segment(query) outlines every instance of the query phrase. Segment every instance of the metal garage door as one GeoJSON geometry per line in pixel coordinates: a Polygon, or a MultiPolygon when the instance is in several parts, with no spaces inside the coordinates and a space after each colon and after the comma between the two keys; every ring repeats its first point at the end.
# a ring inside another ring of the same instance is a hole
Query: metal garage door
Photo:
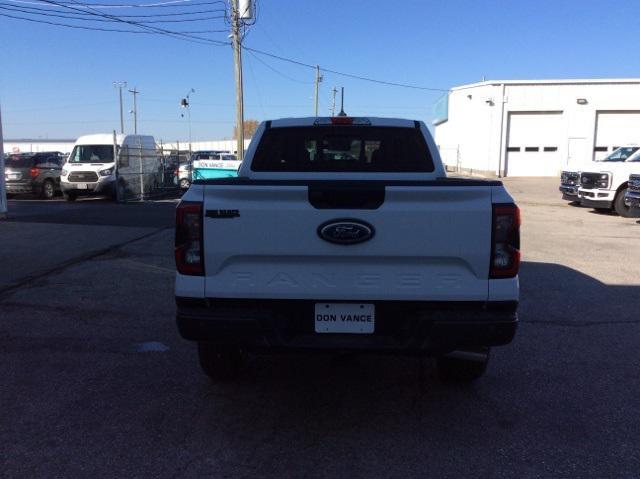
{"type": "Polygon", "coordinates": [[[618,147],[630,144],[640,144],[640,111],[618,111],[614,112],[597,112],[596,123],[596,138],[594,152],[594,159],[599,159],[612,151],[618,147]]]}
{"type": "Polygon", "coordinates": [[[564,137],[566,142],[566,135],[563,135],[562,122],[562,112],[510,112],[509,117],[509,124],[506,161],[506,175],[511,176],[557,176],[562,167],[560,152],[560,147],[564,137]]]}

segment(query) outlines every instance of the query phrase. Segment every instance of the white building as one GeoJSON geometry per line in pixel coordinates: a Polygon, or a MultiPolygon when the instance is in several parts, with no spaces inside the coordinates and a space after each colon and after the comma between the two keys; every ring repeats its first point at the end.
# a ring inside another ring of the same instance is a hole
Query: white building
{"type": "MultiPolygon", "coordinates": [[[[194,141],[191,142],[191,151],[206,150],[218,150],[229,151],[235,153],[237,152],[237,140],[234,139],[230,140],[216,140],[194,141]]],[[[161,142],[157,145],[165,150],[189,150],[189,144],[188,140],[183,142],[161,142]]],[[[250,138],[244,140],[244,147],[246,151],[252,139],[250,138]]]]}
{"type": "MultiPolygon", "coordinates": [[[[62,140],[30,139],[25,139],[13,140],[9,139],[4,141],[4,153],[25,153],[51,151],[58,151],[64,153],[70,153],[75,143],[75,139],[62,140]]],[[[220,150],[236,152],[237,146],[236,140],[209,140],[207,141],[192,141],[191,148],[193,151],[202,150],[220,150]]],[[[173,142],[163,142],[156,139],[158,147],[167,151],[180,149],[181,150],[189,150],[189,141],[173,142]]],[[[248,147],[251,139],[245,139],[245,151],[248,147]]]]}
{"type": "Polygon", "coordinates": [[[640,143],[640,79],[587,79],[583,80],[550,80],[488,81],[455,87],[436,106],[435,139],[448,170],[488,176],[557,176],[562,169],[581,164],[605,155],[617,147],[632,143],[640,143]]]}
{"type": "Polygon", "coordinates": [[[58,151],[64,153],[70,153],[73,148],[76,139],[20,139],[16,140],[4,139],[4,153],[26,153],[52,151],[58,151]]]}

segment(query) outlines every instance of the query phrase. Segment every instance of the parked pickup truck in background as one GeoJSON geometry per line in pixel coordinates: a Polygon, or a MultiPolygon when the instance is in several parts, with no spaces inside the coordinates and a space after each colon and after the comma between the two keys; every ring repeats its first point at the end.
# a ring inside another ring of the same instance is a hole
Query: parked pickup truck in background
{"type": "Polygon", "coordinates": [[[640,173],[636,174],[631,174],[629,178],[627,191],[625,197],[625,203],[630,209],[631,215],[635,217],[640,216],[640,173]]]}
{"type": "Polygon", "coordinates": [[[628,186],[628,179],[631,174],[640,173],[640,150],[629,157],[625,162],[608,162],[597,165],[599,167],[581,173],[580,186],[578,193],[582,205],[598,209],[614,209],[621,217],[630,217],[634,214],[626,203],[625,197],[628,186]]]}
{"type": "Polygon", "coordinates": [[[638,145],[629,145],[618,148],[605,158],[587,163],[581,169],[561,171],[561,183],[559,189],[562,194],[562,198],[567,201],[574,202],[580,202],[578,192],[580,185],[580,180],[581,170],[591,170],[595,168],[594,163],[618,162],[625,161],[633,154],[640,149],[638,145]]]}
{"type": "Polygon", "coordinates": [[[177,207],[175,239],[177,324],[182,337],[197,342],[201,367],[214,380],[234,377],[247,351],[341,351],[435,355],[441,379],[471,381],[485,373],[490,348],[511,342],[517,325],[520,213],[500,181],[447,178],[434,142],[423,122],[398,119],[340,117],[285,119],[262,122],[255,134],[236,178],[196,180],[177,207]]]}
{"type": "Polygon", "coordinates": [[[559,189],[562,194],[562,199],[570,202],[579,201],[578,193],[578,189],[580,184],[580,171],[561,171],[561,183],[559,189]]]}

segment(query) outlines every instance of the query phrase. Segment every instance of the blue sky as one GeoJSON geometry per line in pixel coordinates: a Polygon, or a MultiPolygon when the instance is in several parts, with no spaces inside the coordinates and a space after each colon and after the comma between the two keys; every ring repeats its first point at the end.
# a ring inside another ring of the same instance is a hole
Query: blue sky
{"type": "MultiPolygon", "coordinates": [[[[456,85],[487,79],[509,79],[639,77],[637,55],[640,40],[633,21],[640,12],[640,3],[633,1],[541,1],[451,0],[445,2],[329,0],[316,1],[258,0],[259,17],[244,41],[247,46],[330,69],[383,80],[446,89],[456,85]]],[[[0,97],[5,138],[73,138],[83,134],[108,131],[119,128],[117,91],[112,87],[113,80],[125,80],[139,89],[139,131],[169,141],[188,138],[187,118],[182,118],[178,100],[192,88],[192,126],[194,139],[219,139],[231,136],[235,117],[232,50],[227,46],[199,45],[162,36],[75,30],[0,17],[0,97]]],[[[245,117],[260,120],[279,117],[313,115],[313,70],[265,57],[258,59],[244,52],[245,117]]],[[[379,85],[326,73],[320,91],[320,114],[329,114],[332,87],[345,87],[345,110],[352,115],[398,116],[431,121],[433,103],[442,93],[379,85]]],[[[198,22],[158,25],[173,30],[227,29],[223,18],[198,22]]],[[[179,12],[220,6],[190,7],[178,9],[117,9],[101,11],[112,14],[147,14],[179,12]]],[[[149,3],[144,0],[105,0],[105,3],[149,3]]],[[[210,33],[208,37],[226,41],[226,33],[210,33]]],[[[0,0],[1,6],[35,6],[0,0]]],[[[128,28],[123,24],[104,23],[99,26],[110,28],[128,28]]],[[[126,114],[126,130],[133,129],[131,114],[126,114]]],[[[125,109],[131,109],[131,94],[125,95],[125,109]]],[[[0,13],[28,15],[4,9],[0,13]]],[[[65,19],[50,18],[54,21],[74,23],[65,19]]]]}

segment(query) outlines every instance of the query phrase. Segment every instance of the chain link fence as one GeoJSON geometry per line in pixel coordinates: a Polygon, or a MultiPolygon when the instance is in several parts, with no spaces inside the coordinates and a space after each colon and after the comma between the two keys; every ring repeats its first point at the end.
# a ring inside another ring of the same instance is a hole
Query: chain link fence
{"type": "Polygon", "coordinates": [[[158,148],[153,142],[146,143],[140,138],[137,144],[129,145],[123,145],[119,148],[116,175],[117,198],[119,202],[142,201],[174,196],[179,194],[177,175],[179,165],[187,161],[189,154],[183,151],[166,150],[162,147],[158,148]]]}

